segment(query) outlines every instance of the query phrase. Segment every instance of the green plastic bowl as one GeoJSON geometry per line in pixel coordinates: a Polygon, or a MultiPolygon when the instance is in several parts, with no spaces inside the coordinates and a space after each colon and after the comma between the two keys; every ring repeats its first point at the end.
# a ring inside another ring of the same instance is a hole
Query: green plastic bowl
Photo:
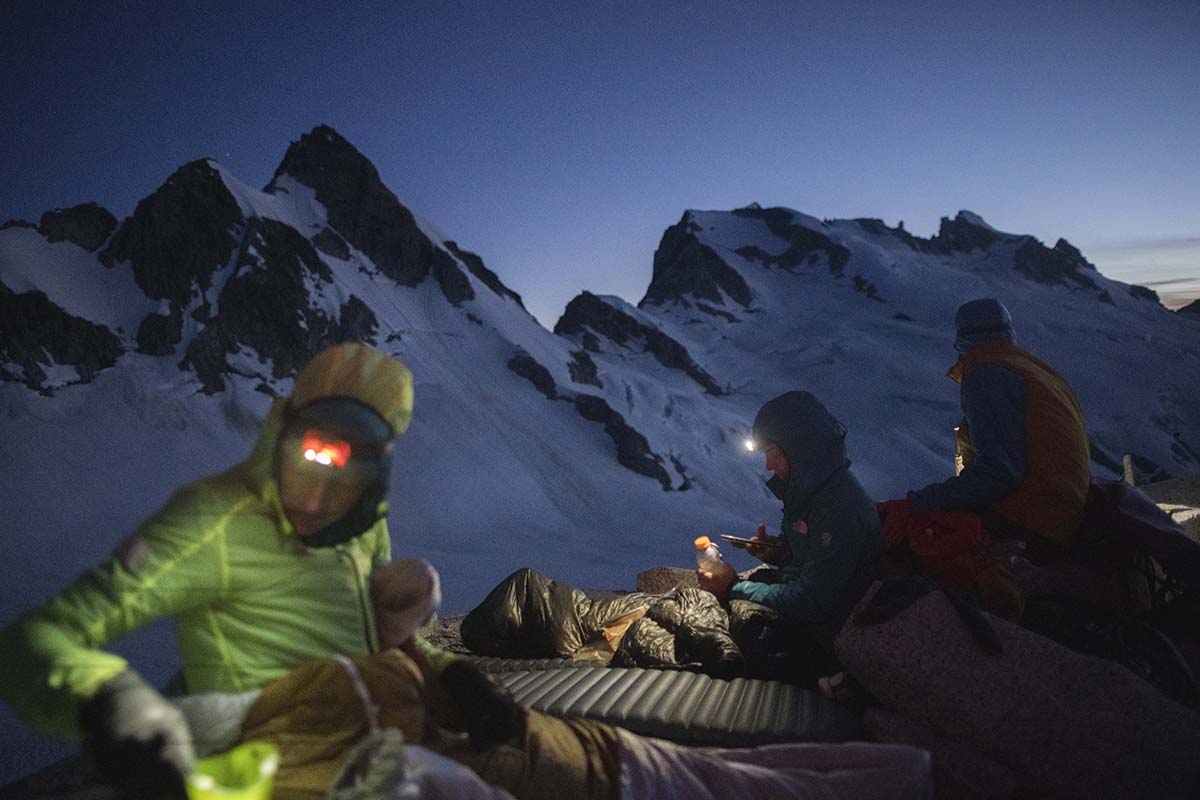
{"type": "Polygon", "coordinates": [[[200,759],[186,781],[187,797],[191,800],[270,800],[274,778],[279,762],[278,751],[272,744],[265,742],[248,742],[222,754],[200,759]]]}

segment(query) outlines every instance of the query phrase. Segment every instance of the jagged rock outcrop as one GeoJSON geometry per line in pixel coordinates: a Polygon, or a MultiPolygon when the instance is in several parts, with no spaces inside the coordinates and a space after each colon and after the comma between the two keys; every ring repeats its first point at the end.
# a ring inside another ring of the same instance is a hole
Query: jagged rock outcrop
{"type": "Polygon", "coordinates": [[[554,333],[565,336],[580,335],[585,348],[597,351],[597,347],[587,348],[594,341],[587,338],[589,333],[602,335],[617,344],[628,347],[631,343],[640,342],[642,351],[652,354],[663,366],[682,371],[704,388],[706,394],[722,395],[721,387],[712,376],[696,364],[682,344],[658,329],[643,323],[587,291],[572,299],[555,326],[554,333]]]}
{"type": "Polygon", "coordinates": [[[756,248],[743,248],[736,252],[746,257],[745,251],[750,249],[757,250],[757,259],[768,265],[786,269],[817,265],[823,257],[831,274],[840,275],[848,262],[851,254],[847,248],[832,241],[828,236],[796,221],[796,215],[788,209],[777,207],[763,208],[756,204],[732,211],[735,216],[763,220],[772,234],[788,243],[788,249],[778,256],[771,256],[756,248]]]}
{"type": "Polygon", "coordinates": [[[182,315],[177,308],[165,314],[157,313],[150,314],[140,323],[136,338],[138,352],[149,355],[158,356],[172,354],[182,338],[182,315]]]}
{"type": "Polygon", "coordinates": [[[573,382],[601,387],[603,383],[599,380],[597,366],[587,351],[582,349],[571,353],[572,359],[568,364],[569,373],[573,382]]]}
{"type": "Polygon", "coordinates": [[[465,301],[474,299],[475,293],[468,278],[451,255],[439,248],[434,250],[432,272],[443,293],[453,306],[459,306],[465,301]]]}
{"type": "Polygon", "coordinates": [[[122,352],[119,338],[106,327],[69,314],[40,291],[17,293],[0,282],[0,380],[23,382],[29,388],[44,394],[51,394],[54,386],[46,386],[48,366],[73,366],[78,377],[78,382],[88,382],[101,370],[114,365],[122,352]],[[19,367],[19,374],[10,367],[19,367]]]}
{"type": "Polygon", "coordinates": [[[898,238],[915,251],[926,251],[929,245],[929,240],[914,236],[905,229],[903,221],[900,221],[896,227],[889,227],[879,218],[856,218],[852,221],[857,223],[866,231],[878,236],[888,235],[898,238]]]}
{"type": "Polygon", "coordinates": [[[1080,250],[1064,238],[1059,238],[1056,242],[1053,249],[1061,253],[1068,258],[1075,262],[1082,268],[1095,272],[1097,271],[1096,266],[1085,258],[1080,250]]]}
{"type": "Polygon", "coordinates": [[[324,227],[319,233],[312,237],[311,241],[319,251],[333,258],[344,261],[349,260],[351,254],[349,246],[344,239],[329,227],[324,227]]]}
{"type": "Polygon", "coordinates": [[[612,438],[617,448],[617,459],[620,464],[633,471],[659,481],[665,491],[671,490],[671,478],[663,466],[662,458],[652,451],[645,436],[629,425],[621,414],[612,409],[604,399],[595,395],[580,394],[575,397],[574,405],[580,416],[590,421],[603,423],[605,432],[612,438]]]}
{"type": "Polygon", "coordinates": [[[1063,239],[1059,239],[1054,248],[1048,248],[1032,237],[1026,237],[1026,241],[1014,252],[1014,267],[1016,271],[1040,283],[1098,289],[1094,276],[1095,272],[1094,267],[1084,259],[1079,250],[1075,248],[1063,239]]]}
{"type": "MultiPolygon", "coordinates": [[[[272,193],[282,191],[279,178],[286,175],[313,189],[317,199],[327,209],[329,226],[314,237],[314,243],[322,252],[343,260],[349,257],[349,245],[368,256],[384,275],[403,286],[415,286],[432,274],[451,304],[457,306],[475,297],[474,289],[457,262],[421,231],[414,216],[383,183],[375,166],[348,141],[329,126],[321,125],[291,144],[265,191],[272,193]]],[[[520,296],[507,288],[476,254],[460,249],[451,241],[447,246],[475,277],[499,295],[509,297],[523,307],[520,296]]]]}
{"type": "Polygon", "coordinates": [[[352,294],[340,308],[337,317],[331,319],[309,296],[309,285],[329,285],[333,278],[330,268],[320,259],[313,244],[288,225],[270,219],[252,218],[247,225],[236,269],[223,286],[217,304],[219,311],[190,342],[182,365],[195,370],[208,394],[224,388],[224,375],[232,371],[226,357],[246,345],[271,364],[270,375],[277,379],[291,374],[327,344],[350,340],[373,343],[379,321],[365,304],[352,294]]]}
{"type": "Polygon", "coordinates": [[[549,370],[526,352],[522,351],[512,357],[506,365],[509,370],[528,381],[541,393],[552,400],[558,398],[556,384],[549,370]]]}
{"type": "Polygon", "coordinates": [[[878,293],[877,288],[874,283],[857,274],[852,277],[852,285],[855,291],[860,293],[871,299],[881,302],[886,302],[878,293]]]}
{"type": "Polygon", "coordinates": [[[286,175],[313,189],[317,199],[327,209],[329,226],[350,244],[368,256],[385,275],[403,286],[415,286],[427,277],[433,269],[434,245],[420,230],[413,215],[382,182],[375,166],[334,129],[322,124],[291,144],[265,191],[273,194],[281,190],[277,179],[286,175]]]}
{"type": "Polygon", "coordinates": [[[129,261],[138,286],[151,298],[168,300],[173,310],[183,310],[200,294],[211,288],[213,275],[228,266],[239,244],[235,233],[245,221],[238,204],[215,168],[205,159],[182,166],[155,192],[138,203],[133,215],[123,222],[98,257],[107,266],[129,261]]]}
{"type": "Polygon", "coordinates": [[[1150,301],[1155,303],[1159,303],[1160,299],[1157,292],[1144,286],[1134,284],[1129,286],[1129,294],[1136,299],[1150,301]]]}
{"type": "Polygon", "coordinates": [[[712,248],[700,242],[694,233],[699,230],[688,211],[680,221],[665,232],[654,255],[652,280],[640,305],[660,305],[673,300],[689,304],[688,297],[724,305],[723,293],[744,307],[751,303],[751,291],[743,277],[723,260],[712,248]]]}
{"type": "Polygon", "coordinates": [[[453,241],[445,241],[444,245],[465,265],[473,275],[491,289],[496,294],[514,300],[520,307],[525,308],[520,295],[503,284],[497,275],[485,266],[483,260],[475,253],[462,249],[453,241]]]}
{"type": "Polygon", "coordinates": [[[968,252],[975,249],[986,250],[1003,238],[1001,234],[987,225],[976,215],[970,212],[960,211],[953,220],[946,217],[941,217],[938,234],[928,241],[925,249],[930,252],[941,253],[968,252]]]}
{"type": "Polygon", "coordinates": [[[94,252],[101,247],[117,227],[117,219],[108,211],[94,202],[91,202],[64,209],[57,209],[44,213],[40,219],[37,229],[51,243],[69,241],[90,252],[94,252]]]}

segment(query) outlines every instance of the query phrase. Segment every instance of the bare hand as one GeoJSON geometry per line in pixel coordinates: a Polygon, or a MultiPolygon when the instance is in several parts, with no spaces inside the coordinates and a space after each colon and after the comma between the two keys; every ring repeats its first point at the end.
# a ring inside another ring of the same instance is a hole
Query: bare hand
{"type": "Polygon", "coordinates": [[[697,569],[699,587],[703,590],[710,592],[723,602],[728,601],[730,587],[737,577],[736,573],[730,565],[722,564],[720,568],[715,572],[697,569]]]}
{"type": "Polygon", "coordinates": [[[749,554],[768,564],[774,564],[778,562],[781,551],[779,542],[766,534],[765,524],[760,523],[753,539],[759,543],[747,545],[746,549],[749,554]]]}

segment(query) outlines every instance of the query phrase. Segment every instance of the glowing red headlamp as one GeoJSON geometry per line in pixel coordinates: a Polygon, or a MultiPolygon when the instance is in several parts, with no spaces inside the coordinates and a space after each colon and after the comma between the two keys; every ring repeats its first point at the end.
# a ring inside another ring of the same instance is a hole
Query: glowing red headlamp
{"type": "Polygon", "coordinates": [[[346,441],[325,436],[319,431],[309,430],[304,433],[301,444],[301,453],[306,461],[326,466],[333,466],[339,468],[345,467],[351,456],[351,445],[346,441]]]}

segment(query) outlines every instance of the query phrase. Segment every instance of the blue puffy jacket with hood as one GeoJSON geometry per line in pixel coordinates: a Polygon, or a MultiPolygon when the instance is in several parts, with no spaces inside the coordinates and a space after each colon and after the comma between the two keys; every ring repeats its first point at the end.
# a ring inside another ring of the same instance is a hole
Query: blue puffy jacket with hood
{"type": "Polygon", "coordinates": [[[844,444],[845,428],[808,392],[792,391],[775,398],[762,407],[754,422],[754,440],[761,444],[771,441],[782,449],[789,463],[788,478],[773,477],[766,485],[784,502],[781,530],[785,550],[775,582],[739,581],[731,587],[731,598],[752,601],[774,609],[795,621],[839,626],[877,574],[881,549],[880,523],[874,502],[851,472],[844,444]]]}

